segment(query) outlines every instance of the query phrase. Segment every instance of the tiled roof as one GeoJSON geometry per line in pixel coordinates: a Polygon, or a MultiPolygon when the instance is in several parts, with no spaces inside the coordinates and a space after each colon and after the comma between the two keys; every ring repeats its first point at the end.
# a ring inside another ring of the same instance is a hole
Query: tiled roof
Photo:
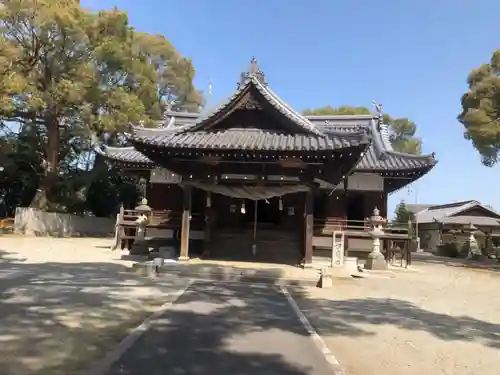
{"type": "Polygon", "coordinates": [[[186,130],[164,130],[160,131],[156,129],[136,128],[133,135],[134,142],[169,148],[178,148],[183,149],[190,148],[213,149],[251,150],[262,151],[266,150],[273,151],[313,151],[332,150],[363,145],[369,145],[370,141],[367,132],[362,130],[355,133],[325,132],[320,135],[312,134],[286,134],[258,129],[237,128],[215,131],[192,131],[190,127],[186,130]]]}
{"type": "MultiPolygon", "coordinates": [[[[232,129],[216,132],[183,132],[183,130],[190,129],[192,125],[187,120],[184,125],[166,129],[135,128],[134,138],[143,138],[153,144],[169,145],[175,147],[185,147],[192,146],[210,148],[250,148],[274,150],[329,150],[341,147],[348,147],[362,142],[360,135],[371,127],[372,116],[337,116],[334,122],[326,125],[324,119],[321,125],[315,124],[325,136],[306,135],[288,136],[282,134],[248,129],[232,129]]],[[[377,133],[374,133],[372,143],[361,160],[356,167],[356,170],[390,171],[401,170],[426,169],[431,168],[435,163],[434,158],[427,156],[406,154],[390,151],[383,147],[381,138],[377,139],[377,133]]],[[[122,152],[117,149],[108,148],[106,154],[111,158],[120,161],[125,161],[141,163],[146,162],[153,163],[139,152],[131,148],[125,148],[122,152]]],[[[195,117],[189,113],[189,117],[195,117]]]]}
{"type": "Polygon", "coordinates": [[[427,204],[410,204],[406,203],[405,206],[408,211],[414,214],[418,213],[427,209],[433,205],[427,204]]]}
{"type": "Polygon", "coordinates": [[[111,147],[102,145],[104,146],[94,148],[96,152],[108,158],[116,161],[125,163],[142,164],[154,166],[156,164],[147,157],[138,151],[133,147],[111,147]]]}
{"type": "Polygon", "coordinates": [[[483,216],[454,216],[450,217],[446,217],[436,221],[445,224],[458,224],[463,225],[472,224],[476,226],[491,226],[500,227],[500,219],[496,218],[489,217],[483,216]]]}
{"type": "Polygon", "coordinates": [[[438,205],[431,206],[425,210],[417,213],[416,218],[419,223],[431,223],[435,221],[441,221],[445,218],[451,217],[456,215],[457,217],[462,212],[467,210],[478,206],[494,214],[495,215],[499,215],[493,210],[483,205],[479,202],[475,200],[470,200],[468,201],[456,202],[448,204],[438,205]]]}
{"type": "Polygon", "coordinates": [[[357,116],[309,116],[309,119],[319,128],[323,130],[327,129],[347,133],[359,131],[361,129],[370,129],[373,135],[373,140],[372,144],[356,167],[357,170],[373,170],[380,171],[409,170],[427,168],[432,167],[436,162],[432,155],[417,155],[395,152],[390,145],[388,138],[384,136],[384,129],[378,131],[376,127],[377,123],[377,115],[361,115],[357,116]]]}
{"type": "MultiPolygon", "coordinates": [[[[205,110],[198,114],[167,111],[164,124],[158,129],[135,128],[133,138],[136,145],[141,143],[165,147],[184,148],[276,150],[310,151],[331,150],[365,144],[371,139],[371,144],[356,167],[360,171],[384,171],[413,170],[418,169],[427,171],[436,163],[433,156],[404,154],[393,151],[390,141],[387,127],[383,126],[377,130],[379,114],[357,115],[313,116],[304,116],[297,112],[271,90],[265,81],[264,75],[258,68],[256,59],[252,59],[251,66],[248,72],[243,74],[237,89],[231,96],[214,107],[205,110]],[[233,128],[211,132],[209,125],[221,115],[226,108],[231,108],[249,89],[256,90],[273,108],[290,121],[297,129],[297,134],[287,135],[267,130],[233,128]]],[[[139,152],[129,149],[122,151],[107,149],[108,156],[122,162],[127,158],[132,162],[152,162],[139,152]]]]}
{"type": "Polygon", "coordinates": [[[435,164],[435,160],[429,156],[400,154],[395,152],[386,152],[383,159],[376,155],[375,146],[372,145],[365,154],[361,161],[358,164],[356,168],[362,170],[382,170],[386,171],[401,170],[408,170],[426,168],[431,167],[435,164]]]}

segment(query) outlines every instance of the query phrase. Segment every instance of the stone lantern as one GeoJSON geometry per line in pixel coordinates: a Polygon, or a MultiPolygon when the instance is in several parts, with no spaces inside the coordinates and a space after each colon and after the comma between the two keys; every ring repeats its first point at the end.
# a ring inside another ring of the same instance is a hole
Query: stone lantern
{"type": "Polygon", "coordinates": [[[468,253],[467,258],[471,259],[474,258],[480,258],[482,255],[482,253],[475,236],[475,234],[479,233],[478,229],[471,223],[468,224],[468,225],[462,228],[462,232],[467,235],[468,235],[468,253]]]}
{"type": "Polygon", "coordinates": [[[365,264],[365,269],[378,270],[384,270],[388,267],[384,256],[381,252],[381,244],[380,237],[384,234],[383,227],[386,224],[387,220],[380,216],[380,212],[376,206],[373,211],[372,216],[368,219],[370,224],[371,230],[369,233],[372,238],[372,251],[369,253],[368,258],[365,264]]]}

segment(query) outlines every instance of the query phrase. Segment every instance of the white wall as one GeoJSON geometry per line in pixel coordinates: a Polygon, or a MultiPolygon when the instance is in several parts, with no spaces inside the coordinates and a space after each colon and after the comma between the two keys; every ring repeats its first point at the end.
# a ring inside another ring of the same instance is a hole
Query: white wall
{"type": "Polygon", "coordinates": [[[80,216],[63,213],[53,213],[19,206],[16,210],[14,226],[14,232],[19,234],[62,237],[93,236],[99,237],[114,236],[115,219],[107,218],[100,218],[88,216],[80,216]]]}

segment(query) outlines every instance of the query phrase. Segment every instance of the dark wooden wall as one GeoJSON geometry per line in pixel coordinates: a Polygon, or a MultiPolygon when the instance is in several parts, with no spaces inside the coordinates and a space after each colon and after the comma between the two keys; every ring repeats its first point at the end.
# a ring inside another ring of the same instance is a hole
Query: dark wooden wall
{"type": "Polygon", "coordinates": [[[387,194],[383,192],[362,192],[365,196],[365,217],[369,217],[373,214],[373,210],[376,206],[380,211],[380,215],[385,218],[387,218],[387,194]]]}
{"type": "Polygon", "coordinates": [[[354,192],[334,191],[330,196],[330,191],[323,190],[318,192],[315,198],[315,205],[314,210],[315,214],[315,218],[325,219],[328,218],[346,219],[347,215],[347,209],[348,199],[357,195],[363,195],[364,201],[364,211],[363,213],[365,218],[371,216],[374,208],[377,207],[380,211],[381,216],[387,217],[387,194],[383,192],[360,191],[354,192]]]}
{"type": "MultiPolygon", "coordinates": [[[[173,184],[149,184],[146,191],[149,206],[154,210],[170,210],[178,213],[182,212],[183,190],[179,185],[173,184]]],[[[204,214],[206,205],[206,192],[198,189],[192,189],[192,214],[204,214]]]]}
{"type": "Polygon", "coordinates": [[[146,194],[148,201],[149,206],[154,210],[170,210],[181,213],[182,209],[182,202],[183,192],[182,188],[178,185],[174,184],[148,184],[146,194]]]}
{"type": "MultiPolygon", "coordinates": [[[[241,222],[241,208],[243,200],[239,199],[235,199],[225,196],[216,194],[212,194],[212,206],[214,209],[216,217],[216,227],[226,228],[239,227],[241,222]],[[231,212],[231,205],[235,206],[234,212],[231,212]]],[[[296,193],[294,194],[289,194],[282,197],[283,209],[280,214],[281,216],[281,227],[294,230],[302,225],[304,208],[304,193],[296,193]],[[289,207],[293,207],[293,215],[289,215],[289,207]]],[[[245,201],[246,206],[253,204],[251,201],[245,201]]],[[[247,211],[252,210],[248,207],[245,207],[247,211]]]]}

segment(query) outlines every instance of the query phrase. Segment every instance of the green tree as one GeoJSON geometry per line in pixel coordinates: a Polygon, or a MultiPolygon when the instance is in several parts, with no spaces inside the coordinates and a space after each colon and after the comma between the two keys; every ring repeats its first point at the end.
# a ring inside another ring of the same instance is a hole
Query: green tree
{"type": "Polygon", "coordinates": [[[407,225],[408,221],[410,220],[414,221],[415,219],[414,214],[410,211],[407,208],[406,203],[402,200],[396,207],[395,212],[395,216],[393,220],[393,223],[404,225],[407,225]]]}
{"type": "MultiPolygon", "coordinates": [[[[391,143],[394,150],[401,152],[413,154],[421,154],[421,140],[415,137],[417,127],[414,122],[406,118],[393,118],[386,114],[384,114],[384,124],[389,125],[391,143]]],[[[307,109],[302,113],[305,115],[355,115],[370,114],[371,112],[367,107],[343,106],[336,108],[329,105],[314,109],[307,109]]]]}
{"type": "Polygon", "coordinates": [[[202,97],[193,87],[194,70],[191,61],[182,57],[164,37],[136,32],[129,26],[127,15],[116,9],[95,13],[84,10],[75,0],[8,0],[0,10],[0,121],[34,129],[40,144],[42,173],[36,193],[31,202],[31,207],[44,208],[57,199],[54,189],[66,169],[79,167],[82,157],[88,158],[95,141],[109,139],[110,135],[128,130],[131,124],[155,126],[162,117],[166,105],[196,110],[202,105],[202,97]]]}
{"type": "Polygon", "coordinates": [[[462,107],[462,111],[458,118],[465,128],[464,137],[471,142],[481,156],[483,165],[492,166],[499,161],[500,141],[500,50],[496,50],[493,54],[489,64],[483,64],[471,72],[468,76],[467,81],[469,89],[462,97],[461,101],[462,107]]]}

